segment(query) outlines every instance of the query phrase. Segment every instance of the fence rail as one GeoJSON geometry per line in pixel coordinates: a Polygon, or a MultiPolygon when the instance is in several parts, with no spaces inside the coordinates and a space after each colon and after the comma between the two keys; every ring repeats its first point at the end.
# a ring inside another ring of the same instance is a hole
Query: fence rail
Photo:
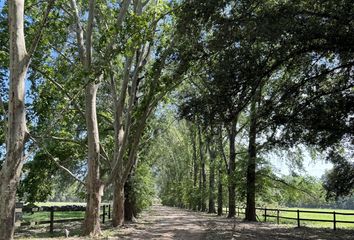
{"type": "MultiPolygon", "coordinates": [[[[337,230],[337,223],[354,224],[354,221],[338,220],[337,216],[354,216],[354,212],[352,213],[348,213],[333,211],[325,211],[303,210],[285,209],[265,208],[255,208],[262,214],[259,216],[263,217],[263,221],[267,223],[267,218],[271,218],[276,219],[278,225],[281,219],[292,220],[296,221],[298,227],[300,227],[302,222],[306,221],[313,222],[324,222],[333,224],[333,230],[337,230]],[[301,213],[307,213],[323,215],[331,215],[333,219],[325,219],[311,218],[301,217],[301,213]],[[281,212],[296,213],[296,217],[281,216],[281,212]]],[[[236,214],[239,216],[245,214],[245,207],[241,207],[237,206],[236,209],[236,214]]],[[[261,221],[258,214],[257,216],[258,220],[261,221]]],[[[225,212],[228,212],[227,208],[225,212]]]]}
{"type": "MultiPolygon", "coordinates": [[[[16,226],[28,226],[45,224],[49,224],[50,228],[50,233],[54,233],[54,223],[62,223],[69,222],[82,221],[85,219],[81,217],[73,218],[67,218],[59,217],[59,219],[55,217],[55,213],[62,212],[84,212],[87,208],[84,206],[62,206],[40,207],[31,207],[23,206],[23,204],[17,204],[16,207],[16,222],[16,226]],[[23,221],[23,214],[26,213],[34,214],[40,212],[46,212],[50,214],[48,220],[30,221],[23,221]]],[[[105,221],[111,219],[111,204],[102,204],[101,207],[101,215],[100,213],[102,223],[105,223],[105,221]]]]}

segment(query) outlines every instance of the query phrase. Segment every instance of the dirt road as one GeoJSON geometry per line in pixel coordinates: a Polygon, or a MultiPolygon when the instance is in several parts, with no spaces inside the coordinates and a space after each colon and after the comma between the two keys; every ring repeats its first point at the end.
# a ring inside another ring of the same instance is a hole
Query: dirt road
{"type": "Polygon", "coordinates": [[[186,210],[161,206],[155,206],[149,211],[144,213],[138,224],[128,227],[119,234],[120,239],[159,239],[163,240],[167,239],[202,240],[216,240],[220,239],[239,240],[314,240],[354,240],[354,231],[348,231],[340,230],[335,232],[330,229],[302,228],[296,228],[293,226],[258,223],[248,223],[238,219],[228,219],[224,217],[218,217],[214,215],[203,213],[198,213],[186,210]]]}
{"type": "MultiPolygon", "coordinates": [[[[340,230],[334,231],[330,229],[306,228],[303,227],[299,228],[292,226],[263,223],[248,223],[238,219],[229,219],[211,214],[202,213],[162,206],[154,206],[149,210],[145,211],[140,217],[136,223],[129,223],[120,228],[112,229],[109,222],[102,226],[103,231],[103,235],[100,239],[114,240],[118,239],[131,240],[210,240],[216,240],[220,239],[231,240],[354,240],[354,230],[340,230]]],[[[80,224],[71,224],[64,226],[56,226],[55,238],[48,238],[48,228],[37,229],[37,234],[31,230],[23,231],[23,234],[17,232],[17,239],[55,239],[64,239],[64,228],[69,229],[71,237],[67,239],[75,240],[78,239],[82,240],[88,238],[79,236],[80,230],[80,224]]]]}
{"type": "Polygon", "coordinates": [[[162,240],[177,239],[194,240],[205,239],[205,235],[208,227],[209,218],[201,215],[200,213],[162,206],[155,206],[143,214],[136,224],[127,225],[126,228],[121,230],[120,239],[137,239],[135,240],[156,239],[162,240]]]}

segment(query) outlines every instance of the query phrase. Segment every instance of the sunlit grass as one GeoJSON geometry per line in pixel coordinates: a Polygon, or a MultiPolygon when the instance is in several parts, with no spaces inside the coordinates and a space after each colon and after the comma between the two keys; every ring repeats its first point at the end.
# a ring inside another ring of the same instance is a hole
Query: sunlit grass
{"type": "MultiPolygon", "coordinates": [[[[333,228],[334,224],[333,223],[334,216],[333,212],[336,212],[336,221],[354,221],[354,210],[326,209],[297,208],[279,208],[282,210],[318,211],[321,212],[331,212],[327,214],[321,213],[308,213],[300,212],[299,219],[311,219],[328,220],[332,222],[324,222],[308,221],[300,220],[300,226],[304,226],[324,228],[333,228]],[[340,213],[352,213],[353,215],[340,215],[340,213]]],[[[279,224],[288,224],[297,226],[297,212],[290,212],[280,211],[279,214],[280,217],[284,217],[295,218],[294,220],[290,219],[279,219],[279,224]]],[[[354,223],[339,223],[337,222],[336,225],[337,228],[354,229],[354,223]]],[[[257,210],[257,214],[258,220],[262,222],[265,220],[264,216],[265,210],[257,210]]],[[[267,222],[277,223],[277,217],[271,217],[267,216],[267,222]]],[[[273,211],[267,210],[267,215],[277,216],[277,211],[273,211]]],[[[241,209],[239,217],[244,217],[244,209],[241,209]]]]}
{"type": "MultiPolygon", "coordinates": [[[[24,213],[23,216],[23,222],[30,222],[45,221],[50,220],[50,213],[48,212],[34,212],[33,214],[29,213],[24,213]]],[[[64,219],[79,218],[84,218],[84,212],[82,211],[68,211],[64,212],[54,212],[54,220],[64,219]]]]}
{"type": "MultiPolygon", "coordinates": [[[[46,221],[50,220],[50,212],[38,211],[40,212],[35,212],[31,213],[25,212],[23,214],[22,221],[25,222],[33,222],[46,221]]],[[[54,220],[77,218],[80,219],[84,218],[84,211],[64,211],[66,212],[55,211],[54,214],[54,220]]],[[[58,206],[58,207],[65,206],[85,206],[86,204],[87,203],[77,202],[39,202],[34,204],[39,207],[43,207],[58,206]]],[[[107,204],[109,203],[105,203],[103,204],[107,204]]]]}

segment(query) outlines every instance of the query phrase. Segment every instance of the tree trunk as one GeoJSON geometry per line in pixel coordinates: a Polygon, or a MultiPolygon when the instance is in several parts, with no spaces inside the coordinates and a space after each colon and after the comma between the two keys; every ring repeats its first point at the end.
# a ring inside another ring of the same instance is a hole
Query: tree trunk
{"type": "Polygon", "coordinates": [[[206,174],[205,163],[204,161],[202,164],[201,175],[202,173],[202,193],[201,202],[202,200],[201,205],[201,211],[204,212],[207,210],[206,201],[207,184],[206,174]]]}
{"type": "Polygon", "coordinates": [[[201,211],[202,209],[202,171],[200,168],[199,175],[199,189],[198,194],[199,192],[198,197],[198,211],[201,211]]]}
{"type": "Polygon", "coordinates": [[[25,90],[25,76],[27,72],[28,62],[24,34],[24,0],[13,0],[8,2],[9,8],[8,14],[9,18],[10,44],[10,81],[8,119],[6,146],[6,158],[3,164],[0,174],[0,240],[6,240],[13,239],[15,220],[15,208],[17,187],[19,182],[23,164],[23,156],[26,133],[25,90]]]}
{"type": "Polygon", "coordinates": [[[209,148],[210,165],[209,184],[209,200],[208,213],[216,213],[215,204],[214,194],[215,188],[215,164],[216,154],[213,148],[209,145],[213,143],[210,142],[210,140],[208,144],[209,148]]]}
{"type": "Polygon", "coordinates": [[[250,221],[257,221],[256,216],[255,196],[256,188],[256,156],[257,152],[256,145],[257,123],[256,112],[256,99],[254,98],[251,104],[250,122],[249,139],[248,153],[249,153],[248,159],[247,172],[247,200],[246,207],[245,220],[250,221]]]}
{"type": "MultiPolygon", "coordinates": [[[[193,154],[193,186],[195,192],[197,189],[198,170],[197,150],[196,143],[196,141],[195,132],[196,131],[192,130],[191,138],[192,142],[193,154]]],[[[197,205],[194,199],[193,198],[192,208],[193,210],[197,210],[197,205]]],[[[191,128],[193,127],[195,126],[191,126],[191,128]]]]}
{"type": "Polygon", "coordinates": [[[201,178],[201,186],[200,184],[201,190],[201,196],[200,201],[201,211],[204,212],[206,211],[206,195],[207,183],[206,174],[205,163],[205,159],[203,151],[203,146],[202,135],[200,126],[198,126],[199,145],[200,156],[201,166],[201,174],[200,172],[201,178]]]}
{"type": "Polygon", "coordinates": [[[198,170],[197,152],[195,137],[194,133],[192,136],[193,158],[193,171],[194,169],[193,176],[193,186],[195,187],[197,186],[198,170]]]}
{"type": "Polygon", "coordinates": [[[230,149],[229,164],[228,181],[229,199],[229,209],[228,218],[234,217],[236,213],[236,208],[235,204],[236,202],[236,185],[234,177],[236,165],[236,155],[235,146],[236,128],[237,120],[236,120],[231,123],[229,131],[229,145],[230,149]]]}
{"type": "Polygon", "coordinates": [[[124,204],[125,200],[124,191],[124,184],[122,184],[118,181],[116,181],[114,188],[113,204],[112,223],[113,227],[115,227],[123,225],[124,221],[124,204]]]}
{"type": "Polygon", "coordinates": [[[136,209],[136,203],[135,198],[133,194],[133,190],[130,179],[131,177],[130,175],[129,178],[125,184],[124,187],[125,198],[124,205],[124,215],[125,221],[132,222],[134,222],[136,217],[137,212],[136,209]]]}
{"type": "Polygon", "coordinates": [[[86,117],[87,132],[88,142],[88,171],[86,187],[87,187],[87,205],[85,215],[85,220],[83,224],[83,234],[86,235],[96,236],[101,234],[100,223],[100,210],[101,198],[103,194],[103,185],[100,179],[100,169],[99,162],[100,150],[99,137],[97,117],[96,110],[96,96],[98,88],[98,85],[94,83],[89,83],[86,89],[86,113],[85,111],[86,117]]]}
{"type": "Polygon", "coordinates": [[[220,164],[218,172],[218,204],[217,213],[220,217],[223,213],[223,194],[222,177],[222,168],[221,164],[222,162],[220,159],[220,164]]]}

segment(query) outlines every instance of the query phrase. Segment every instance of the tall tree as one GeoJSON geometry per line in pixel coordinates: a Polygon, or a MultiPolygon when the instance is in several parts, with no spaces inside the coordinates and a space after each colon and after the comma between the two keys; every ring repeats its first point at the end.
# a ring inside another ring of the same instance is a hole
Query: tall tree
{"type": "Polygon", "coordinates": [[[209,196],[208,213],[216,213],[215,204],[215,173],[217,157],[217,153],[215,145],[215,136],[212,127],[210,127],[211,129],[208,133],[212,136],[207,136],[207,142],[206,142],[209,155],[209,196]]]}
{"type": "Polygon", "coordinates": [[[0,239],[13,239],[15,218],[15,213],[16,193],[24,161],[24,150],[25,144],[28,138],[28,134],[26,124],[25,95],[25,79],[30,62],[39,42],[44,28],[47,22],[49,13],[52,6],[53,1],[50,1],[44,16],[42,24],[39,28],[37,34],[27,52],[26,47],[24,29],[24,0],[14,0],[8,2],[8,12],[10,41],[9,52],[10,64],[9,69],[10,75],[9,86],[8,123],[7,127],[6,144],[6,158],[2,166],[0,174],[0,239]]]}
{"type": "Polygon", "coordinates": [[[256,210],[256,170],[257,148],[257,109],[260,101],[261,95],[261,91],[260,87],[252,100],[250,108],[250,114],[249,119],[250,117],[249,137],[248,152],[247,175],[247,182],[246,189],[247,187],[246,207],[245,220],[250,221],[257,221],[256,210]]]}
{"type": "Polygon", "coordinates": [[[92,54],[93,46],[93,39],[94,23],[96,8],[96,0],[89,0],[88,13],[88,19],[86,31],[83,29],[80,18],[78,5],[77,5],[76,0],[71,0],[70,2],[75,22],[77,43],[80,61],[83,67],[83,71],[88,78],[82,79],[86,85],[85,92],[85,115],[87,132],[88,158],[88,171],[86,180],[87,198],[87,202],[85,216],[85,220],[83,224],[83,233],[86,235],[90,235],[95,236],[101,234],[100,223],[100,204],[104,186],[101,182],[99,161],[100,155],[100,144],[96,108],[96,97],[100,79],[92,72],[92,64],[93,58],[92,54]]]}

